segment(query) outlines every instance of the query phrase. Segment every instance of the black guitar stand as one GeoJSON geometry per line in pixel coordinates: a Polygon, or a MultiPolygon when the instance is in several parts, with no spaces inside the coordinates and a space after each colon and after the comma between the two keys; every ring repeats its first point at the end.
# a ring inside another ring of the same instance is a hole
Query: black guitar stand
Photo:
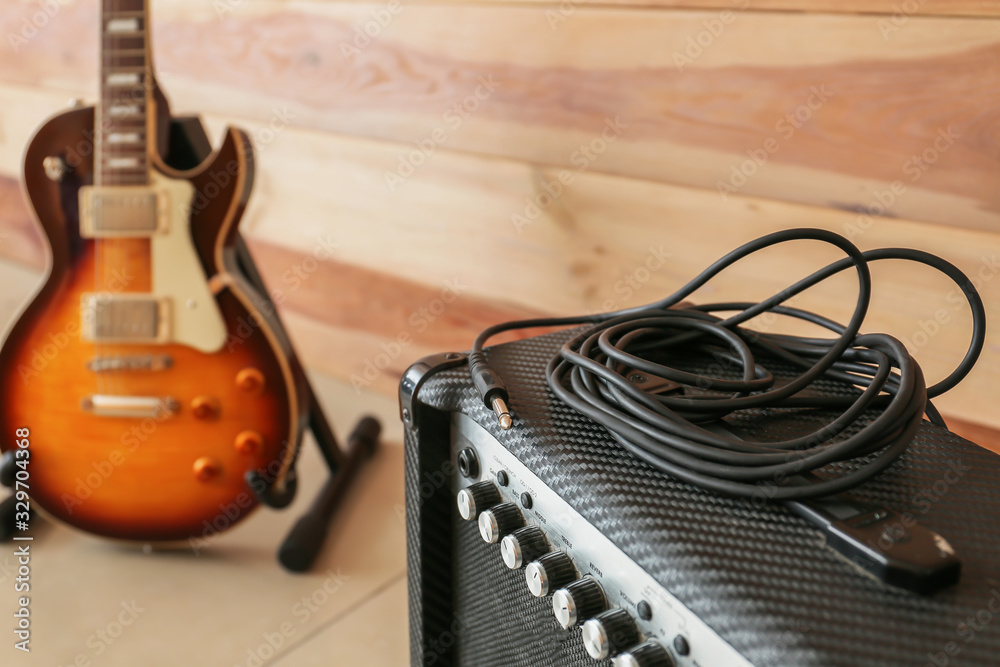
{"type": "MultiPolygon", "coordinates": [[[[377,450],[381,424],[371,416],[362,417],[348,438],[346,451],[340,447],[313,389],[300,364],[292,363],[293,372],[301,373],[300,382],[305,391],[304,399],[308,401],[308,424],[329,471],[329,477],[308,510],[295,524],[279,548],[278,559],[285,568],[294,572],[304,572],[311,568],[323,546],[333,517],[363,465],[377,450]]],[[[188,169],[198,165],[211,154],[211,147],[199,117],[172,118],[167,163],[178,169],[188,169]]],[[[243,238],[238,236],[235,246],[236,265],[248,284],[271,306],[271,312],[277,312],[243,238]]],[[[292,500],[298,487],[294,464],[288,473],[285,488],[280,494],[265,483],[262,491],[256,494],[261,503],[276,509],[286,507],[292,500]]],[[[13,495],[0,503],[0,541],[8,540],[14,535],[16,502],[13,495]]],[[[12,487],[16,470],[13,451],[7,451],[0,460],[0,484],[12,487]]],[[[273,323],[287,337],[280,319],[275,316],[273,323]]],[[[260,489],[261,485],[251,484],[251,489],[260,489]]]]}

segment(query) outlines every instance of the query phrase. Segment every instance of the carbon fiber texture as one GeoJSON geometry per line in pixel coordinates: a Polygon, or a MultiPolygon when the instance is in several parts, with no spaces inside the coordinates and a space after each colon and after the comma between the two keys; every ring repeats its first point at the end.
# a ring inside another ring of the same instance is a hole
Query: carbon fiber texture
{"type": "MultiPolygon", "coordinates": [[[[515,427],[503,433],[476,394],[464,366],[433,375],[416,395],[423,415],[418,428],[406,432],[408,545],[410,560],[411,627],[414,664],[443,664],[479,667],[598,664],[571,654],[538,654],[530,646],[551,617],[535,613],[522,583],[500,571],[499,559],[486,559],[483,545],[457,525],[450,488],[420,496],[428,475],[447,460],[448,423],[444,413],[462,412],[483,426],[534,473],[753,664],[760,666],[1000,666],[1000,612],[1000,591],[1000,457],[933,425],[925,424],[907,453],[887,471],[854,492],[857,496],[915,516],[920,523],[946,537],[963,559],[962,581],[955,587],[928,598],[886,586],[858,571],[826,545],[819,531],[781,506],[724,497],[687,485],[655,470],[618,447],[601,427],[559,402],[545,386],[544,367],[568,333],[558,333],[490,348],[487,358],[508,387],[515,427]],[[428,637],[449,625],[460,630],[454,639],[459,649],[427,654],[428,637]]],[[[816,426],[815,419],[755,412],[733,422],[759,440],[780,439],[816,426]]],[[[844,388],[831,383],[819,387],[820,392],[843,392],[844,388]]]]}

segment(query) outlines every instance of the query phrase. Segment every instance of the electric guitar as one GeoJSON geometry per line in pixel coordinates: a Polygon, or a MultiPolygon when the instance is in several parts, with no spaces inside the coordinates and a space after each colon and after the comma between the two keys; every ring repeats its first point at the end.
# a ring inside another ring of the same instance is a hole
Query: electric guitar
{"type": "Polygon", "coordinates": [[[196,169],[180,172],[164,163],[170,115],[151,66],[146,0],[102,0],[100,100],[96,107],[72,109],[47,121],[30,141],[24,163],[25,190],[50,249],[46,281],[7,333],[0,355],[0,449],[9,450],[28,432],[27,482],[33,506],[71,526],[108,538],[161,543],[213,535],[244,518],[266,494],[287,491],[306,415],[302,373],[271,306],[241,275],[234,250],[238,224],[248,201],[253,177],[252,145],[244,132],[228,128],[219,149],[196,169]]]}

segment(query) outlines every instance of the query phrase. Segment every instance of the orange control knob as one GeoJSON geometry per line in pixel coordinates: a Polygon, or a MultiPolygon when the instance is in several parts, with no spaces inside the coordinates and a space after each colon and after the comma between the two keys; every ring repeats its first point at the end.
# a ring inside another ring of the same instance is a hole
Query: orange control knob
{"type": "Polygon", "coordinates": [[[263,374],[259,369],[252,367],[248,367],[239,371],[236,377],[236,385],[243,391],[252,395],[259,395],[264,392],[265,384],[265,378],[263,374]]]}
{"type": "Polygon", "coordinates": [[[219,412],[219,406],[218,401],[211,397],[207,396],[198,396],[192,400],[191,405],[193,415],[198,419],[205,420],[213,418],[217,416],[219,412]]]}
{"type": "Polygon", "coordinates": [[[246,430],[237,435],[235,441],[235,448],[239,453],[249,455],[254,455],[258,454],[263,450],[264,440],[262,435],[256,431],[246,430]]]}
{"type": "Polygon", "coordinates": [[[219,462],[209,457],[201,457],[194,462],[193,469],[196,478],[202,482],[208,482],[218,477],[221,473],[221,466],[219,462]]]}

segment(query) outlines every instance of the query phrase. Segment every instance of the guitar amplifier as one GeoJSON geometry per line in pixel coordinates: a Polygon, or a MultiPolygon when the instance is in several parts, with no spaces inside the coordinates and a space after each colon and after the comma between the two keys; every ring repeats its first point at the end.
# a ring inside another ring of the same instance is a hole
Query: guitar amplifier
{"type": "MultiPolygon", "coordinates": [[[[840,666],[844,667],[1000,665],[1000,457],[926,422],[903,457],[882,474],[851,492],[857,499],[893,509],[896,524],[914,521],[946,538],[963,563],[960,582],[926,596],[882,583],[831,548],[818,528],[780,504],[719,496],[669,477],[628,454],[598,425],[564,405],[546,388],[544,367],[570,333],[563,332],[488,348],[486,357],[509,388],[513,428],[503,432],[470,381],[465,354],[430,356],[409,368],[399,391],[405,438],[411,660],[413,665],[488,667],[592,666],[639,667],[840,666]]],[[[726,418],[730,425],[763,441],[814,431],[823,416],[762,411],[726,418]]],[[[834,393],[851,390],[828,381],[815,391],[834,393]]]]}

